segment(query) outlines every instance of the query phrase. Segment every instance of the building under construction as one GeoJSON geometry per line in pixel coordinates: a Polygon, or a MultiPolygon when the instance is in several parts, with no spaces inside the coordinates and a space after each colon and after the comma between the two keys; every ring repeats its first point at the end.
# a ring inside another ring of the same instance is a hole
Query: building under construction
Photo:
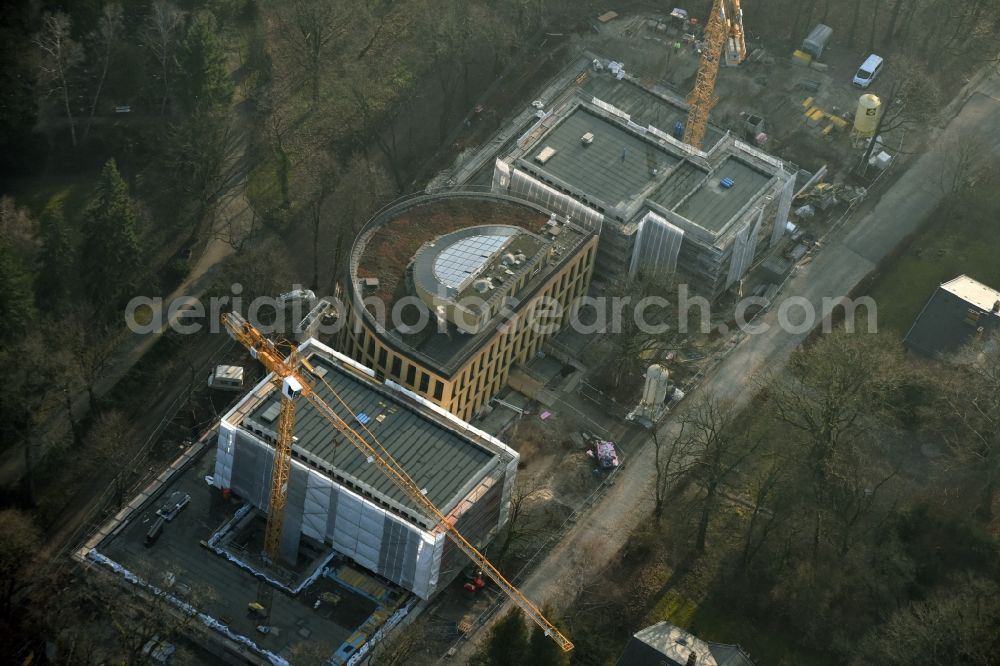
{"type": "Polygon", "coordinates": [[[633,80],[621,66],[587,53],[557,77],[536,102],[453,177],[456,183],[491,187],[494,192],[511,195],[537,203],[600,235],[595,277],[606,281],[623,275],[651,277],[674,276],[696,292],[713,298],[737,284],[757,260],[782,240],[795,188],[796,168],[711,125],[705,133],[703,151],[682,142],[688,105],[670,89],[633,80]]]}
{"type": "MultiPolygon", "coordinates": [[[[329,546],[360,565],[426,600],[469,562],[434,521],[362,454],[336,436],[328,421],[305,398],[297,398],[293,457],[280,545],[281,559],[294,564],[304,539],[329,546]]],[[[518,454],[500,442],[391,381],[378,381],[373,371],[311,339],[299,347],[299,357],[308,360],[317,393],[344,420],[381,445],[382,453],[408,472],[427,496],[470,542],[480,547],[506,522],[509,499],[517,468],[518,454]]],[[[238,496],[263,513],[267,508],[281,392],[267,377],[221,419],[213,484],[238,496]]]]}

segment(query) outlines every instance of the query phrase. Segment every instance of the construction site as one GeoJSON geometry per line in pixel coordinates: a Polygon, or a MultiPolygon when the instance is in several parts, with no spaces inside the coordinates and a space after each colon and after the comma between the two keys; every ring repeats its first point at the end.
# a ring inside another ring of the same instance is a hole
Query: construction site
{"type": "Polygon", "coordinates": [[[267,339],[237,313],[223,315],[227,330],[266,373],[206,433],[74,554],[77,560],[117,576],[195,618],[191,632],[232,663],[296,663],[303,645],[319,644],[327,664],[360,664],[397,626],[412,622],[428,635],[429,649],[448,655],[509,599],[566,652],[574,646],[515,585],[560,534],[614,482],[616,471],[646,444],[647,435],[739,339],[726,326],[736,299],[753,294],[770,303],[829,226],[865,197],[865,181],[852,175],[858,158],[870,155],[875,176],[895,161],[886,145],[866,152],[878,128],[857,115],[881,102],[858,98],[842,68],[824,65],[822,55],[774,55],[745,41],[738,1],[716,1],[707,22],[692,21],[686,12],[625,17],[602,15],[578,41],[562,69],[504,122],[495,135],[436,176],[426,191],[385,208],[360,230],[338,282],[343,307],[330,315],[346,324],[336,334],[302,334],[296,347],[267,339]],[[605,331],[582,332],[565,327],[575,298],[639,280],[659,287],[683,283],[722,308],[712,314],[713,332],[662,339],[638,351],[646,372],[626,377],[614,396],[597,378],[617,364],[605,331]],[[567,309],[545,335],[524,334],[518,324],[537,315],[540,297],[555,297],[567,309]],[[417,298],[403,325],[391,325],[368,305],[368,297],[381,297],[386,312],[405,297],[417,298]],[[533,528],[529,537],[510,537],[512,505],[533,528]],[[466,309],[463,298],[479,295],[486,305],[466,309]],[[409,324],[424,318],[440,324],[421,331],[409,324]],[[503,571],[482,553],[501,552],[503,571]]]}

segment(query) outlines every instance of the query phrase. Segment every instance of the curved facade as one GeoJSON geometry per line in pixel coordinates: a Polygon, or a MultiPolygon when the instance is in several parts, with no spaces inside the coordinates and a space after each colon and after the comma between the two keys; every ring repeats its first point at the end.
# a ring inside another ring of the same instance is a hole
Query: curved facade
{"type": "Polygon", "coordinates": [[[338,346],[345,353],[380,374],[466,420],[474,417],[505,384],[511,368],[536,354],[547,337],[555,333],[567,321],[574,303],[587,292],[596,254],[597,235],[537,206],[508,197],[477,193],[455,192],[414,197],[383,210],[364,227],[352,247],[349,267],[343,283],[347,324],[342,330],[338,346]]]}

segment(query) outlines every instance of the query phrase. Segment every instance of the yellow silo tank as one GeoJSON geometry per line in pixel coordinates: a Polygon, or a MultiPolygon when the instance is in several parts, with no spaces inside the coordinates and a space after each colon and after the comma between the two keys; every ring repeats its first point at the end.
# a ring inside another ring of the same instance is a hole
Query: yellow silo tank
{"type": "Polygon", "coordinates": [[[869,137],[874,135],[881,110],[881,101],[878,96],[869,93],[861,96],[859,100],[854,125],[854,133],[860,136],[864,136],[869,137]]]}

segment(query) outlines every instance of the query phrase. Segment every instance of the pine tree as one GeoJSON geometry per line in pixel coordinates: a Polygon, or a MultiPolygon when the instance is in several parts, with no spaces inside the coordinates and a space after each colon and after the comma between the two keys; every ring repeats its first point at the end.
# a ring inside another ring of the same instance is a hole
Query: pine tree
{"type": "MultiPolygon", "coordinates": [[[[569,653],[563,651],[557,643],[545,634],[541,627],[534,625],[527,644],[524,666],[567,666],[570,662],[569,653]]],[[[542,613],[553,622],[553,610],[545,607],[542,613]]]]}
{"type": "Polygon", "coordinates": [[[107,316],[119,305],[122,298],[135,283],[136,274],[141,262],[141,253],[138,238],[138,217],[128,193],[127,187],[118,170],[114,159],[110,159],[103,168],[94,198],[86,214],[83,248],[82,271],[87,291],[95,308],[107,316]]]}
{"type": "Polygon", "coordinates": [[[34,301],[31,284],[31,277],[22,260],[5,237],[0,237],[0,339],[9,340],[26,329],[35,313],[34,301]]]}
{"type": "Polygon", "coordinates": [[[226,66],[224,51],[216,33],[216,23],[213,15],[209,12],[200,12],[193,20],[183,41],[178,49],[177,61],[180,74],[178,96],[183,107],[189,113],[196,111],[208,112],[223,104],[228,103],[232,95],[233,85],[226,66]]]}
{"type": "Polygon", "coordinates": [[[496,622],[486,644],[472,662],[477,666],[505,666],[511,664],[522,664],[526,654],[528,635],[524,620],[520,612],[515,609],[496,622]]]}
{"type": "Polygon", "coordinates": [[[61,208],[56,208],[49,211],[43,216],[40,227],[41,254],[38,263],[39,271],[35,280],[35,290],[37,302],[46,302],[48,306],[54,308],[65,303],[69,295],[73,277],[74,259],[71,245],[61,208]]]}

